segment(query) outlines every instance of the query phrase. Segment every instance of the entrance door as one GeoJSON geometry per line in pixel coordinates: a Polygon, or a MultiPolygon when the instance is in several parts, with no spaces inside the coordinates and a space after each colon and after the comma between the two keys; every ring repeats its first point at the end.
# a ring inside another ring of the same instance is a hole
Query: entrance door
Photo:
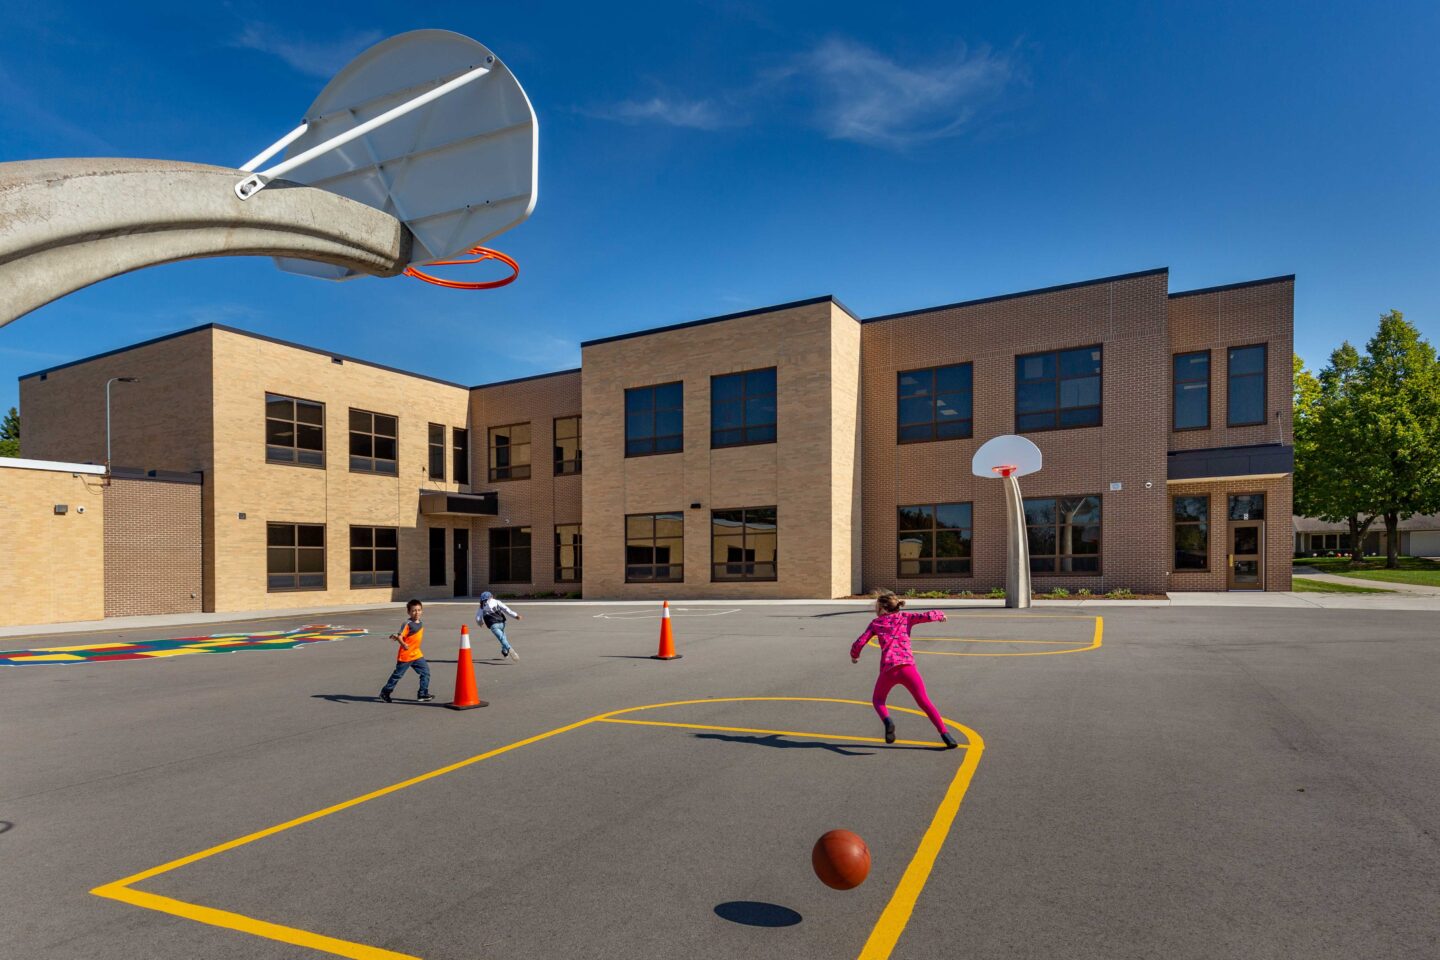
{"type": "Polygon", "coordinates": [[[470,592],[468,566],[468,556],[469,530],[457,528],[453,532],[453,559],[454,581],[454,596],[461,597],[468,596],[470,592]]]}
{"type": "Polygon", "coordinates": [[[1233,521],[1229,522],[1230,549],[1228,579],[1228,588],[1234,590],[1262,590],[1264,580],[1264,521],[1233,521]]]}

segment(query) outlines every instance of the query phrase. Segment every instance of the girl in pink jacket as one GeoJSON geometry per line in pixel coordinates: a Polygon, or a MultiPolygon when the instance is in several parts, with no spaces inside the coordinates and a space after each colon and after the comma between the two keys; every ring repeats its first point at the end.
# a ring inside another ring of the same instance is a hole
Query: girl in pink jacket
{"type": "Polygon", "coordinates": [[[916,623],[946,620],[943,612],[933,610],[922,613],[902,613],[904,601],[888,590],[877,595],[876,602],[877,617],[870,623],[851,647],[851,663],[858,663],[860,654],[871,637],[876,639],[881,649],[880,671],[872,697],[873,706],[884,723],[886,743],[892,743],[896,740],[895,725],[889,716],[886,701],[891,690],[897,683],[904,686],[937,729],[947,748],[956,748],[958,744],[948,731],[942,717],[927,695],[924,682],[916,666],[910,646],[909,630],[916,623]]]}

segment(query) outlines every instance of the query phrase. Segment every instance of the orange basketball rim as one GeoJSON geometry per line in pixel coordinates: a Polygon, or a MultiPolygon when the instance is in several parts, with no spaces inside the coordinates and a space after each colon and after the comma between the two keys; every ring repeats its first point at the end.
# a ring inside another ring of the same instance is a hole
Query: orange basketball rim
{"type": "Polygon", "coordinates": [[[515,259],[502,252],[482,246],[474,246],[467,251],[473,258],[431,261],[423,266],[428,267],[477,264],[490,260],[500,261],[511,269],[511,274],[498,280],[488,281],[461,281],[431,275],[414,266],[407,267],[403,272],[405,276],[415,278],[444,288],[464,290],[480,290],[497,288],[510,284],[518,277],[519,267],[515,259]]]}

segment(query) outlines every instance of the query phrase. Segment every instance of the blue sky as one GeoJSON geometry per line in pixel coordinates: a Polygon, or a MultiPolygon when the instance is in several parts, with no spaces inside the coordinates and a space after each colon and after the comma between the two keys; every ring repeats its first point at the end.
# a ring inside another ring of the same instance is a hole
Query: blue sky
{"type": "Polygon", "coordinates": [[[1397,307],[1440,344],[1440,141],[1439,6],[1433,3],[827,3],[461,4],[104,3],[19,0],[9,5],[0,43],[0,160],[92,155],[159,157],[237,165],[292,127],[331,74],[370,42],[417,27],[453,28],[491,46],[525,85],[541,120],[541,200],[531,220],[492,243],[520,259],[522,279],[498,292],[454,293],[401,278],[330,283],[278,273],[267,259],[220,259],[153,268],[90,287],[0,329],[0,410],[17,401],[17,375],[202,323],[220,322],[470,384],[577,365],[580,340],[830,293],[864,316],[1169,265],[1173,290],[1296,273],[1296,349],[1314,366],[1342,339],[1366,340],[1380,312],[1397,307]]]}

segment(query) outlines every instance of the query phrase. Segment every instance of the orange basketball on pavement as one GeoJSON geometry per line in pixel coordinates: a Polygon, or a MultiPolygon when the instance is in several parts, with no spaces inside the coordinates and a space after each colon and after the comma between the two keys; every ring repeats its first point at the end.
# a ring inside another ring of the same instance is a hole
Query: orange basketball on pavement
{"type": "Polygon", "coordinates": [[[812,850],[812,864],[815,874],[826,886],[839,890],[848,890],[859,886],[867,877],[871,864],[870,852],[862,838],[852,832],[844,830],[831,830],[820,837],[812,850]]]}

